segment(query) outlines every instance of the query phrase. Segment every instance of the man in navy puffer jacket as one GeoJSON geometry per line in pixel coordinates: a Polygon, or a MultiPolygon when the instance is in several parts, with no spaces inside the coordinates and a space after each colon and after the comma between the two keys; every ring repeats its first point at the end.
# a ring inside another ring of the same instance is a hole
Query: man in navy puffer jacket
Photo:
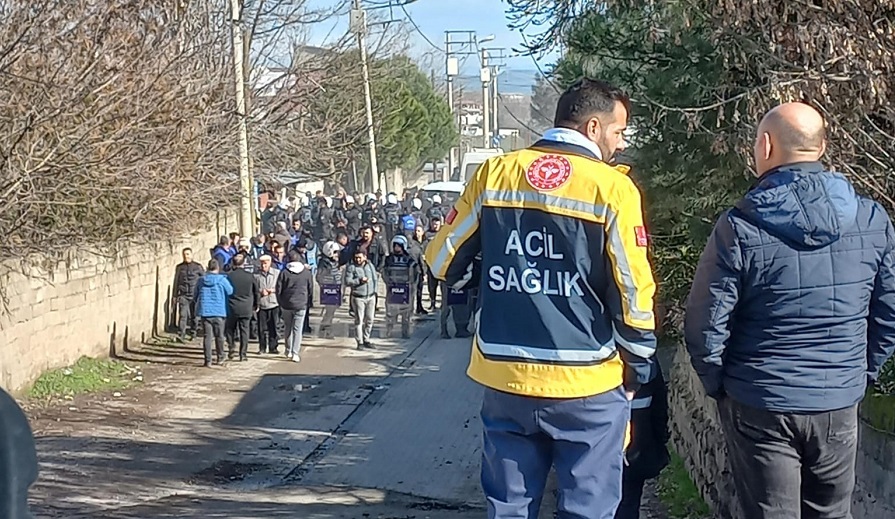
{"type": "Polygon", "coordinates": [[[717,399],[727,440],[730,463],[744,517],[751,519],[776,518],[851,518],[850,507],[854,485],[858,422],[857,405],[895,346],[895,233],[889,217],[881,205],[857,195],[845,176],[825,170],[819,161],[826,148],[823,116],[805,103],[787,103],[769,112],[761,122],[755,146],[756,169],[760,174],[757,186],[719,219],[699,263],[687,307],[685,335],[692,362],[708,394],[717,399]]]}

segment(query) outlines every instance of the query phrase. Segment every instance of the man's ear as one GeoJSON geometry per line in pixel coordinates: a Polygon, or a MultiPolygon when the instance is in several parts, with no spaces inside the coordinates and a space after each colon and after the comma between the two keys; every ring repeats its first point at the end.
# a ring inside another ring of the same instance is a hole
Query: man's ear
{"type": "Polygon", "coordinates": [[[587,121],[585,130],[585,135],[589,140],[596,141],[600,139],[602,134],[602,123],[597,117],[593,117],[587,121]]]}
{"type": "Polygon", "coordinates": [[[770,134],[767,132],[762,133],[762,142],[761,144],[764,158],[769,159],[772,152],[772,146],[770,134]]]}
{"type": "Polygon", "coordinates": [[[825,138],[822,142],[820,150],[819,158],[822,158],[827,150],[827,141],[825,138]]]}

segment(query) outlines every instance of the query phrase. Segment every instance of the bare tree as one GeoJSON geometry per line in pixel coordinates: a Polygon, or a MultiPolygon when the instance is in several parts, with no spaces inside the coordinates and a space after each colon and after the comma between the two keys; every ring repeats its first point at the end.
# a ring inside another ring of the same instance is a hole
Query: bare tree
{"type": "Polygon", "coordinates": [[[234,129],[230,96],[225,86],[227,35],[225,12],[219,1],[144,4],[125,0],[97,2],[86,0],[9,0],[0,2],[0,128],[0,231],[14,254],[78,245],[103,245],[149,232],[175,232],[188,228],[208,209],[230,202],[235,161],[228,141],[234,129]]]}

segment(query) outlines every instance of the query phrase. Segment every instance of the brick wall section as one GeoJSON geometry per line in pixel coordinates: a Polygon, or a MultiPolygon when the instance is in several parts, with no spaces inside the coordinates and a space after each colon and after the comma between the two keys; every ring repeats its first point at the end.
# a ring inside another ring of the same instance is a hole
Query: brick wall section
{"type": "Polygon", "coordinates": [[[126,343],[135,344],[164,329],[168,315],[166,311],[176,264],[180,262],[182,247],[193,247],[195,259],[203,264],[209,259],[209,250],[227,230],[236,229],[236,213],[222,212],[214,217],[205,229],[167,243],[131,244],[120,247],[117,253],[105,256],[75,250],[63,260],[51,266],[41,259],[0,263],[0,291],[4,304],[0,306],[0,386],[14,393],[22,392],[45,370],[69,365],[82,356],[106,356],[115,349],[122,352],[126,343]]]}
{"type": "MultiPolygon", "coordinates": [[[[676,449],[684,458],[691,476],[718,517],[725,519],[743,519],[735,498],[735,492],[726,458],[726,450],[714,401],[706,396],[683,346],[679,346],[673,362],[670,389],[671,423],[673,443],[676,449]]],[[[854,495],[853,512],[855,519],[890,519],[895,517],[895,436],[876,431],[861,424],[857,465],[857,487],[854,495]]]]}

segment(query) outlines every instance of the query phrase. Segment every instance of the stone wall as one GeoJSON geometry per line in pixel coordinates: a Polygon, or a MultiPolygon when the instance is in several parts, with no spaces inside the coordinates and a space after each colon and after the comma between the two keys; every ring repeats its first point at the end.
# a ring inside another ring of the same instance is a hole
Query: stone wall
{"type": "MultiPolygon", "coordinates": [[[[696,373],[689,364],[689,359],[683,346],[679,346],[674,358],[671,371],[670,396],[672,437],[676,449],[684,458],[691,476],[718,517],[724,519],[744,519],[737,505],[730,472],[727,465],[726,450],[715,403],[705,395],[696,373]]],[[[854,495],[853,516],[857,519],[890,519],[895,517],[895,435],[875,430],[862,422],[859,434],[859,448],[857,464],[857,487],[854,495]]]]}
{"type": "Polygon", "coordinates": [[[165,243],[124,245],[108,256],[79,251],[71,251],[59,262],[52,264],[40,258],[0,263],[0,386],[14,393],[24,391],[44,370],[69,365],[82,356],[98,356],[109,355],[148,338],[164,329],[169,320],[170,294],[176,264],[180,262],[182,247],[193,247],[195,259],[203,264],[210,258],[209,249],[215,245],[220,235],[237,228],[235,213],[221,212],[202,231],[165,243]]]}

